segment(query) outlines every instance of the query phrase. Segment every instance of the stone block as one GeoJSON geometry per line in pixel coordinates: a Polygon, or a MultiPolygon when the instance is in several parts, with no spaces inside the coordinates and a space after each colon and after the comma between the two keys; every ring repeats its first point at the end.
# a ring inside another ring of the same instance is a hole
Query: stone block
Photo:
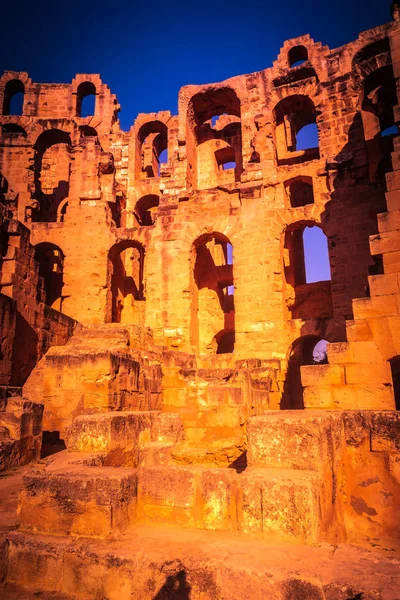
{"type": "Polygon", "coordinates": [[[29,472],[24,476],[24,483],[19,499],[19,511],[22,530],[50,534],[105,538],[111,534],[123,532],[135,519],[137,484],[137,476],[131,469],[104,467],[87,467],[80,465],[71,465],[59,471],[45,470],[29,472]]]}
{"type": "Polygon", "coordinates": [[[251,468],[241,475],[242,483],[242,500],[240,529],[247,533],[261,533],[269,534],[273,533],[296,540],[311,543],[318,540],[319,519],[318,480],[313,472],[308,471],[300,472],[292,470],[284,470],[251,468]]]}
{"type": "Polygon", "coordinates": [[[330,457],[329,440],[335,433],[339,417],[337,413],[328,413],[320,411],[303,411],[271,411],[264,416],[250,418],[247,426],[248,444],[247,457],[248,465],[252,467],[311,470],[318,471],[323,463],[330,457]]]}
{"type": "Polygon", "coordinates": [[[360,363],[352,365],[346,365],[345,368],[346,384],[392,384],[392,378],[390,364],[382,361],[378,363],[360,363]]]}
{"type": "Polygon", "coordinates": [[[353,320],[346,320],[346,336],[349,342],[367,341],[372,340],[372,335],[367,319],[359,319],[355,321],[353,320]]]}
{"type": "Polygon", "coordinates": [[[201,521],[203,529],[233,531],[238,529],[237,516],[237,487],[239,480],[238,474],[233,469],[203,469],[200,475],[199,488],[200,490],[199,499],[201,514],[201,521]]]}
{"type": "Polygon", "coordinates": [[[328,360],[329,364],[341,364],[350,363],[354,362],[354,356],[353,345],[348,342],[329,343],[327,347],[327,352],[328,360]]]}
{"type": "Polygon", "coordinates": [[[394,295],[380,296],[369,298],[358,298],[353,300],[353,310],[355,319],[367,319],[385,316],[386,315],[394,315],[398,314],[397,295],[393,294],[394,295]]]}
{"type": "Polygon", "coordinates": [[[132,411],[116,411],[89,415],[81,415],[77,417],[67,431],[65,439],[68,450],[72,452],[100,452],[105,454],[104,464],[108,466],[129,466],[136,467],[138,464],[140,444],[151,440],[151,429],[155,413],[151,411],[136,412],[132,411]]]}
{"type": "Polygon", "coordinates": [[[176,443],[184,438],[184,431],[182,421],[178,414],[171,413],[155,413],[152,421],[151,434],[152,441],[171,443],[176,443]]]}
{"type": "Polygon", "coordinates": [[[390,274],[385,274],[370,276],[368,277],[370,289],[371,296],[384,296],[393,294],[397,294],[399,291],[398,274],[394,273],[388,273],[390,274]]]}
{"type": "Polygon", "coordinates": [[[384,412],[373,412],[371,418],[371,450],[375,452],[381,452],[400,453],[400,413],[396,411],[386,411],[384,412]]]}
{"type": "Polygon", "coordinates": [[[339,388],[330,387],[328,386],[324,387],[320,386],[310,386],[303,389],[303,397],[304,407],[307,409],[335,409],[334,390],[337,389],[341,389],[345,386],[339,386],[339,388]]]}
{"type": "Polygon", "coordinates": [[[370,248],[372,256],[379,255],[387,253],[400,251],[400,241],[398,231],[391,231],[386,233],[381,233],[371,236],[370,237],[370,248]]]}
{"type": "Polygon", "coordinates": [[[194,511],[196,503],[196,493],[195,468],[175,466],[156,466],[154,467],[140,467],[138,474],[138,519],[145,522],[155,522],[185,526],[194,526],[196,522],[194,511]]]}
{"type": "Polygon", "coordinates": [[[377,363],[382,362],[382,356],[374,341],[359,341],[352,344],[356,363],[377,363]]]}
{"type": "Polygon", "coordinates": [[[340,365],[323,365],[301,366],[301,376],[303,387],[312,386],[318,386],[341,385],[345,383],[344,372],[344,367],[340,365]]]}

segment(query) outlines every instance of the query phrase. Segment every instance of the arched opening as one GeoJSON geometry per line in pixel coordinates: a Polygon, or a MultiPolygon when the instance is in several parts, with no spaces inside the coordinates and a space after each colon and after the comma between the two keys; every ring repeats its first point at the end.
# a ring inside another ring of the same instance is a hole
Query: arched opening
{"type": "Polygon", "coordinates": [[[60,248],[53,244],[45,242],[35,245],[35,259],[39,266],[39,276],[43,278],[44,290],[44,303],[61,312],[62,308],[63,269],[64,257],[60,248]]]}
{"type": "Polygon", "coordinates": [[[8,123],[2,125],[2,129],[3,133],[4,134],[12,136],[21,136],[25,139],[27,137],[27,133],[25,129],[22,127],[14,123],[8,123]]]}
{"type": "Polygon", "coordinates": [[[157,175],[160,176],[161,174],[161,172],[162,166],[167,164],[168,162],[168,150],[166,147],[160,154],[158,157],[158,170],[157,175]]]}
{"type": "Polygon", "coordinates": [[[289,67],[295,67],[299,66],[308,60],[308,51],[306,47],[302,45],[293,47],[289,50],[288,57],[289,67]]]}
{"type": "Polygon", "coordinates": [[[327,364],[327,357],[326,348],[328,343],[327,340],[315,335],[300,337],[292,345],[289,352],[288,360],[288,364],[280,408],[283,410],[294,409],[304,409],[303,388],[301,380],[301,366],[323,364],[327,364]]]}
{"type": "Polygon", "coordinates": [[[396,410],[400,410],[400,356],[396,356],[390,360],[391,369],[392,373],[393,387],[395,400],[396,410]]]}
{"type": "Polygon", "coordinates": [[[194,186],[198,189],[206,189],[239,181],[242,171],[242,149],[241,110],[240,101],[235,92],[230,88],[220,88],[206,91],[195,95],[190,102],[188,108],[187,147],[189,171],[189,178],[194,186]]]}
{"type": "Polygon", "coordinates": [[[69,196],[70,160],[70,155],[69,153],[71,142],[69,134],[61,130],[53,129],[46,131],[39,136],[35,145],[35,178],[36,190],[35,197],[38,202],[38,207],[31,215],[33,222],[56,222],[59,212],[59,205],[69,196]]]}
{"type": "Polygon", "coordinates": [[[119,323],[144,325],[144,310],[145,306],[144,287],[144,257],[145,253],[144,248],[139,242],[131,241],[123,241],[114,245],[109,252],[108,257],[108,277],[109,281],[108,290],[107,315],[107,321],[119,323]]]}
{"type": "Polygon", "coordinates": [[[91,82],[82,82],[78,87],[77,92],[77,96],[76,113],[77,117],[86,117],[95,115],[96,95],[96,89],[95,85],[91,82]]]}
{"type": "Polygon", "coordinates": [[[366,147],[370,166],[370,177],[371,181],[383,179],[386,173],[392,170],[391,154],[394,148],[393,143],[393,136],[397,135],[398,131],[395,121],[394,108],[397,104],[396,82],[394,77],[392,65],[388,65],[371,73],[365,78],[362,105],[362,117],[366,147]]]}
{"type": "Polygon", "coordinates": [[[141,178],[150,178],[159,176],[161,165],[168,161],[168,129],[166,125],[158,120],[144,124],[140,129],[138,135],[138,144],[140,155],[140,162],[139,160],[140,170],[138,174],[141,178]]]}
{"type": "Polygon", "coordinates": [[[65,198],[60,204],[58,208],[57,215],[57,222],[64,222],[65,220],[68,207],[68,198],[65,198]]]}
{"type": "Polygon", "coordinates": [[[305,283],[311,283],[331,280],[331,273],[329,257],[328,241],[326,236],[320,227],[314,226],[307,226],[303,232],[304,268],[305,266],[305,283]]]}
{"type": "Polygon", "coordinates": [[[292,208],[296,208],[306,206],[314,203],[314,195],[312,179],[311,177],[299,177],[289,181],[285,183],[286,193],[292,208]]]}
{"type": "Polygon", "coordinates": [[[235,315],[233,277],[233,253],[232,246],[229,241],[224,235],[217,233],[203,235],[194,242],[192,249],[191,267],[192,287],[191,326],[191,342],[199,354],[219,354],[230,353],[234,352],[235,334],[235,315]]]}
{"type": "Polygon", "coordinates": [[[330,318],[333,314],[329,252],[327,239],[321,228],[313,222],[297,222],[288,227],[286,231],[283,251],[285,280],[285,296],[289,319],[306,319],[330,318]]]}
{"type": "Polygon", "coordinates": [[[134,211],[137,221],[140,226],[149,226],[153,225],[155,221],[155,217],[159,203],[159,197],[156,195],[147,195],[143,197],[136,203],[134,211]]]}
{"type": "Polygon", "coordinates": [[[275,121],[275,139],[278,162],[277,164],[288,165],[307,160],[311,160],[319,158],[319,147],[318,130],[316,121],[317,113],[313,102],[309,97],[301,95],[293,95],[285,98],[279,102],[274,111],[275,121]]]}
{"type": "Polygon", "coordinates": [[[84,138],[89,137],[97,137],[97,132],[95,128],[88,126],[79,126],[80,136],[84,138]]]}
{"type": "Polygon", "coordinates": [[[7,82],[4,93],[3,110],[3,115],[10,115],[21,116],[23,113],[23,109],[25,88],[23,83],[20,79],[15,79],[7,82]]]}

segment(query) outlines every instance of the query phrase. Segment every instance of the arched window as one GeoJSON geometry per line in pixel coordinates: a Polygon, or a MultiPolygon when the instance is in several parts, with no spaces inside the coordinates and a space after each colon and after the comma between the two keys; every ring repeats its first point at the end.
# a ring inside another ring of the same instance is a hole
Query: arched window
{"type": "Polygon", "coordinates": [[[305,283],[312,283],[320,281],[327,281],[331,279],[328,244],[327,238],[320,227],[314,226],[307,226],[303,232],[303,241],[305,272],[305,283]]]}
{"type": "Polygon", "coordinates": [[[21,136],[25,139],[27,137],[27,133],[25,129],[22,127],[16,124],[12,123],[7,123],[2,125],[2,129],[3,133],[4,134],[12,136],[21,136]]]}
{"type": "Polygon", "coordinates": [[[295,95],[284,98],[276,107],[274,111],[276,128],[275,129],[275,139],[278,161],[279,164],[292,164],[297,162],[319,158],[319,147],[318,130],[316,122],[316,110],[313,102],[309,97],[300,95],[295,95]]]}
{"type": "Polygon", "coordinates": [[[191,313],[191,342],[199,354],[215,354],[232,353],[234,349],[235,335],[235,318],[233,278],[233,249],[229,241],[224,235],[217,233],[203,235],[195,241],[192,248],[192,287],[193,291],[191,313]]]}
{"type": "Polygon", "coordinates": [[[23,110],[24,96],[25,90],[24,85],[22,81],[18,79],[14,79],[7,82],[4,93],[3,111],[3,115],[12,115],[19,116],[23,114],[23,110]]]}
{"type": "Polygon", "coordinates": [[[41,134],[38,138],[35,145],[35,183],[36,191],[35,196],[39,203],[39,207],[32,215],[32,222],[56,222],[60,205],[69,195],[70,161],[70,153],[71,140],[69,134],[63,131],[56,129],[50,129],[41,134]]]}
{"type": "Polygon", "coordinates": [[[304,409],[303,388],[301,380],[301,366],[310,365],[323,364],[327,364],[327,340],[315,335],[300,337],[293,343],[289,352],[288,363],[280,409],[304,409]]]}
{"type": "Polygon", "coordinates": [[[241,109],[240,100],[233,89],[224,87],[216,90],[208,90],[195,95],[191,100],[188,107],[187,135],[188,139],[188,158],[189,178],[193,180],[193,185],[198,189],[208,189],[222,184],[239,182],[242,171],[242,150],[241,109]]]}
{"type": "Polygon", "coordinates": [[[393,143],[393,136],[398,134],[394,113],[394,108],[397,104],[397,98],[396,83],[392,66],[388,65],[372,72],[365,78],[362,105],[362,118],[366,145],[370,168],[370,177],[372,181],[383,178],[387,172],[392,170],[391,154],[394,148],[393,143]]]}
{"type": "Polygon", "coordinates": [[[154,224],[155,220],[155,213],[157,212],[157,208],[159,204],[159,197],[156,195],[146,195],[137,202],[135,206],[134,212],[139,225],[144,226],[150,226],[154,224]]]}
{"type": "Polygon", "coordinates": [[[291,319],[303,319],[330,318],[333,313],[329,254],[327,239],[321,228],[312,223],[300,222],[289,226],[285,233],[284,256],[285,286],[286,305],[291,319]]]}
{"type": "Polygon", "coordinates": [[[91,116],[95,115],[96,93],[96,89],[95,85],[91,82],[83,82],[78,86],[77,93],[76,115],[79,117],[84,117],[91,116]]]}
{"type": "Polygon", "coordinates": [[[303,177],[288,181],[285,185],[286,192],[292,208],[296,208],[305,206],[314,203],[314,197],[313,186],[311,177],[303,177]]]}
{"type": "Polygon", "coordinates": [[[158,177],[160,173],[160,165],[168,161],[168,155],[167,151],[168,145],[168,129],[166,125],[158,120],[144,124],[140,129],[138,135],[138,146],[140,150],[140,158],[139,162],[140,168],[138,175],[142,178],[158,177]]]}
{"type": "Polygon", "coordinates": [[[109,252],[108,257],[108,263],[109,283],[107,309],[107,321],[112,322],[143,325],[144,319],[144,257],[145,253],[144,248],[139,242],[133,241],[123,241],[114,245],[109,252]]]}
{"type": "Polygon", "coordinates": [[[43,278],[44,288],[44,303],[61,312],[62,306],[63,271],[64,256],[60,248],[54,244],[48,243],[41,243],[35,246],[35,259],[39,265],[39,276],[43,278]]]}
{"type": "Polygon", "coordinates": [[[308,60],[308,49],[304,46],[300,45],[294,47],[289,50],[288,57],[289,67],[295,67],[299,66],[308,60]]]}
{"type": "Polygon", "coordinates": [[[95,128],[88,126],[80,126],[79,128],[81,137],[97,137],[97,132],[95,128]]]}

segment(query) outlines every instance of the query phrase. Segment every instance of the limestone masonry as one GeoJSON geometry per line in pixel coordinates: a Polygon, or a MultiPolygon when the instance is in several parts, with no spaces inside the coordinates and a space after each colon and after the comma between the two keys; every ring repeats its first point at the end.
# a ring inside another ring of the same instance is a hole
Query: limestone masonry
{"type": "Polygon", "coordinates": [[[117,98],[97,74],[77,74],[70,84],[34,84],[26,73],[6,71],[0,79],[0,468],[0,480],[0,597],[118,600],[242,600],[363,600],[400,598],[400,111],[400,4],[392,3],[393,21],[360,34],[357,40],[333,50],[306,35],[285,42],[271,68],[216,83],[181,88],[177,116],[168,111],[138,115],[129,133],[120,130],[117,98]],[[310,256],[308,236],[317,236],[318,244],[310,256]],[[309,270],[318,263],[322,270],[316,275],[309,270]]]}

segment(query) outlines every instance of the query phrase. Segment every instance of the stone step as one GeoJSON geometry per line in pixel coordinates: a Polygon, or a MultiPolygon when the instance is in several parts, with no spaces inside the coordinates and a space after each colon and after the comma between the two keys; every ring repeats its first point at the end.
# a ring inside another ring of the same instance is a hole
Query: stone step
{"type": "MultiPolygon", "coordinates": [[[[400,575],[397,552],[340,545],[332,546],[327,544],[311,547],[279,541],[272,536],[267,539],[239,536],[235,533],[189,530],[143,525],[130,528],[120,541],[74,540],[16,532],[9,534],[8,586],[18,582],[41,598],[50,598],[44,594],[54,593],[83,599],[133,600],[165,599],[216,600],[249,599],[253,600],[312,599],[341,600],[360,597],[396,600],[400,586],[400,575]]],[[[64,600],[63,596],[56,595],[57,600],[64,600]]]]}
{"type": "Polygon", "coordinates": [[[333,459],[332,453],[334,448],[335,441],[339,438],[341,430],[341,418],[340,413],[316,411],[292,410],[294,411],[271,411],[263,416],[250,418],[247,427],[247,460],[249,467],[321,471],[328,462],[333,459]]]}
{"type": "Polygon", "coordinates": [[[57,469],[57,460],[52,467],[30,471],[24,477],[23,486],[19,498],[19,509],[21,530],[63,536],[78,536],[98,538],[104,538],[123,531],[135,520],[137,487],[137,476],[133,469],[91,466],[73,464],[57,469]]]}
{"type": "Polygon", "coordinates": [[[318,540],[320,527],[320,480],[316,473],[306,469],[302,472],[291,469],[247,469],[240,474],[233,469],[192,466],[156,466],[142,466],[138,472],[138,522],[214,530],[237,531],[245,533],[267,534],[272,532],[287,538],[313,543],[318,540]]]}
{"type": "Polygon", "coordinates": [[[204,465],[218,467],[230,467],[235,468],[236,463],[239,467],[243,462],[246,463],[245,458],[245,444],[243,439],[236,437],[231,439],[226,438],[210,441],[204,445],[198,445],[190,440],[183,441],[175,445],[171,452],[172,459],[176,464],[185,465],[204,465]],[[243,460],[240,460],[242,456],[243,460]]]}
{"type": "Polygon", "coordinates": [[[381,318],[390,315],[398,315],[398,305],[397,301],[398,299],[396,295],[386,295],[384,296],[377,296],[370,298],[358,298],[353,300],[352,303],[354,316],[355,320],[362,319],[381,318]]]}
{"type": "Polygon", "coordinates": [[[139,466],[149,466],[166,465],[171,464],[172,460],[171,455],[171,451],[174,446],[174,444],[157,441],[150,442],[140,444],[138,463],[139,466]]]}
{"type": "Polygon", "coordinates": [[[124,466],[137,467],[140,461],[140,454],[144,444],[151,442],[167,445],[173,445],[184,437],[183,425],[178,415],[170,413],[163,413],[155,411],[113,411],[88,415],[81,415],[75,418],[66,435],[66,444],[69,451],[74,452],[100,452],[104,454],[104,464],[115,467],[124,466]]]}

